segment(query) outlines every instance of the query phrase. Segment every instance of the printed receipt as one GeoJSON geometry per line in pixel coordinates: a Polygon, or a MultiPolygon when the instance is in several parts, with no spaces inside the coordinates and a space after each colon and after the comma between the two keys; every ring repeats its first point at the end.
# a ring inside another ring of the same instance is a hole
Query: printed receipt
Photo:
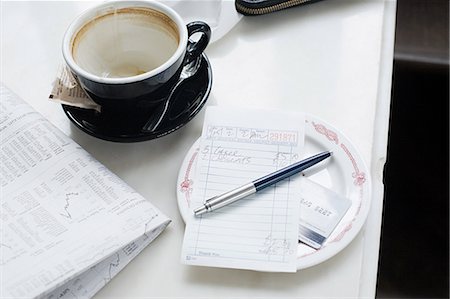
{"type": "MultiPolygon", "coordinates": [[[[191,216],[187,221],[182,253],[182,263],[192,265],[247,269],[263,271],[295,272],[298,242],[299,190],[298,180],[287,179],[256,194],[240,200],[230,205],[199,217],[191,216]]],[[[247,183],[299,160],[304,142],[304,115],[279,112],[210,107],[206,113],[201,142],[195,182],[196,186],[192,198],[192,207],[198,207],[206,200],[247,183]]]]}

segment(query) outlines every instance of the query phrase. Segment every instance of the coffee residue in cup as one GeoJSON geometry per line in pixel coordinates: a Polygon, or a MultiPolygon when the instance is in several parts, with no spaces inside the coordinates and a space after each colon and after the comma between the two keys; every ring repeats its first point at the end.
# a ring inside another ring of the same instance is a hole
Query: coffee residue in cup
{"type": "Polygon", "coordinates": [[[77,64],[86,71],[100,77],[119,78],[136,76],[150,71],[158,67],[168,60],[177,50],[179,43],[179,33],[175,22],[163,13],[150,8],[132,7],[134,8],[120,8],[97,17],[81,27],[72,40],[72,54],[77,64]]]}

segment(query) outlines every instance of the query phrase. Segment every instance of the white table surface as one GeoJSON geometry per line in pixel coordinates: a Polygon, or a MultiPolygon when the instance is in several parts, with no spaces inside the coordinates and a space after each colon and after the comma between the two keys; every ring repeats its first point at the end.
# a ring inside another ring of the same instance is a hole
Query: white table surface
{"type": "Polygon", "coordinates": [[[159,237],[97,294],[96,298],[155,297],[174,298],[202,297],[206,298],[233,297],[309,298],[314,297],[374,297],[375,293],[383,198],[382,172],[386,155],[395,22],[395,0],[336,0],[321,2],[259,17],[245,17],[225,36],[208,47],[206,52],[213,67],[213,87],[207,105],[237,105],[305,111],[320,117],[341,130],[359,150],[370,169],[372,180],[372,204],[366,224],[351,244],[334,257],[316,266],[290,274],[268,273],[238,270],[186,266],[179,263],[184,227],[176,202],[176,183],[178,171],[186,152],[201,133],[204,110],[182,129],[157,140],[128,144],[114,143],[97,139],[86,134],[70,124],[59,105],[47,100],[57,70],[62,61],[61,46],[62,37],[67,26],[81,11],[93,5],[89,2],[1,2],[1,81],[99,160],[169,216],[174,221],[159,237]]]}

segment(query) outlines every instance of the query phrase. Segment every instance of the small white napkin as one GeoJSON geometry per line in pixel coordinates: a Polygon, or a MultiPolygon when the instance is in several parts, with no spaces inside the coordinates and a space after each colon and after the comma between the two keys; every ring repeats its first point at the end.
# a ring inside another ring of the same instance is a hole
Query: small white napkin
{"type": "Polygon", "coordinates": [[[204,21],[212,28],[212,35],[210,43],[216,42],[232,29],[240,20],[243,16],[235,10],[234,0],[162,0],[161,2],[171,7],[181,15],[186,24],[193,21],[204,21]]]}

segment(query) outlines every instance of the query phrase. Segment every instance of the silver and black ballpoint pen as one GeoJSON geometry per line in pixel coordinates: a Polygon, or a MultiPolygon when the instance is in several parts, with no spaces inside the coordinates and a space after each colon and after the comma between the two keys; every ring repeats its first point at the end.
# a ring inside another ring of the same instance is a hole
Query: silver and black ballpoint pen
{"type": "Polygon", "coordinates": [[[282,180],[300,172],[314,165],[331,156],[333,152],[326,151],[300,161],[262,177],[244,185],[220,195],[211,198],[205,201],[203,205],[194,210],[195,216],[199,216],[205,213],[213,211],[230,204],[236,201],[260,191],[267,187],[277,183],[282,180]]]}

